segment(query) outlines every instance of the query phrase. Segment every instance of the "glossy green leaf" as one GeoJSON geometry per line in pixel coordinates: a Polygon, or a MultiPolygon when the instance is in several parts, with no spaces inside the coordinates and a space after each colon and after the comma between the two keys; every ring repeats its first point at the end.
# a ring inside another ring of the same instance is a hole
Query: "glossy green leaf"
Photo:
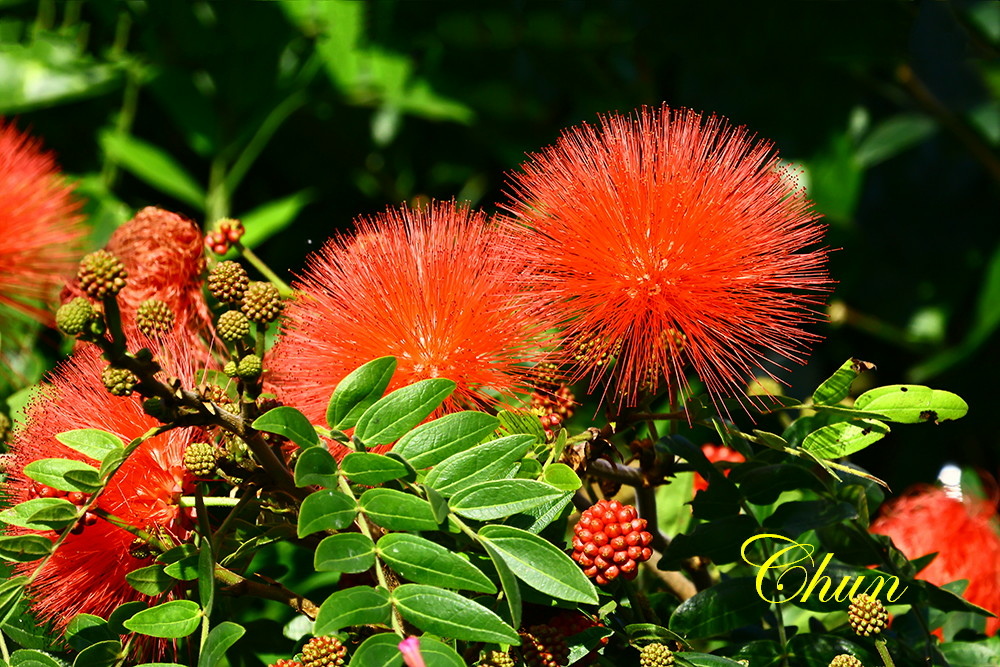
{"type": "Polygon", "coordinates": [[[464,488],[452,496],[449,505],[452,511],[461,516],[480,521],[504,518],[539,506],[571,494],[542,482],[520,479],[505,479],[485,482],[464,488]]]}
{"type": "Polygon", "coordinates": [[[337,486],[337,471],[338,467],[335,458],[323,447],[312,447],[302,451],[296,461],[294,473],[295,484],[299,487],[312,486],[318,486],[332,488],[337,486]]]}
{"type": "Polygon", "coordinates": [[[356,649],[349,665],[356,667],[402,667],[404,663],[403,658],[398,646],[401,640],[399,636],[391,632],[387,632],[370,636],[356,649]]]}
{"type": "Polygon", "coordinates": [[[902,423],[939,422],[964,417],[968,411],[968,404],[960,397],[953,393],[918,385],[892,385],[876,388],[866,392],[857,398],[854,405],[857,409],[876,412],[884,416],[885,420],[902,423]]]}
{"type": "Polygon", "coordinates": [[[113,434],[96,429],[78,429],[57,434],[56,439],[64,445],[97,461],[103,461],[106,456],[113,452],[124,449],[125,443],[119,438],[113,434]]]}
{"type": "Polygon", "coordinates": [[[499,412],[497,416],[500,422],[502,430],[509,434],[526,434],[531,435],[535,438],[537,442],[546,442],[546,436],[543,428],[537,415],[529,411],[510,411],[504,410],[499,412]]]}
{"type": "Polygon", "coordinates": [[[409,531],[436,530],[440,526],[429,503],[413,495],[392,489],[371,489],[364,492],[359,500],[359,506],[366,516],[380,526],[391,531],[409,531]]]}
{"type": "Polygon", "coordinates": [[[403,584],[392,592],[392,601],[402,617],[420,629],[433,634],[463,640],[512,644],[520,641],[517,632],[494,613],[485,607],[452,591],[420,584],[403,584]]]}
{"type": "Polygon", "coordinates": [[[874,368],[873,364],[855,358],[851,358],[844,362],[838,370],[818,387],[813,395],[813,402],[820,405],[835,405],[841,401],[849,395],[851,386],[855,379],[863,372],[874,368]]]}
{"type": "Polygon", "coordinates": [[[64,667],[64,664],[48,654],[42,651],[31,649],[22,649],[13,652],[10,656],[10,667],[64,667]]]}
{"type": "Polygon", "coordinates": [[[108,618],[108,629],[112,634],[117,635],[127,634],[128,632],[123,623],[140,611],[149,608],[149,604],[143,601],[132,601],[119,605],[115,610],[111,612],[108,618]]]}
{"type": "Polygon", "coordinates": [[[533,436],[521,434],[509,436],[488,442],[451,456],[434,467],[424,480],[426,484],[436,489],[442,496],[449,497],[465,488],[483,482],[507,477],[516,465],[535,442],[533,436]]]}
{"type": "Polygon", "coordinates": [[[395,391],[379,400],[361,415],[355,428],[355,436],[367,445],[372,446],[390,443],[400,438],[427,418],[454,390],[456,386],[455,382],[440,377],[421,381],[395,391]]]}
{"type": "Polygon", "coordinates": [[[34,534],[0,536],[0,559],[17,562],[30,562],[43,558],[52,551],[53,542],[46,537],[34,534]]]}
{"type": "Polygon", "coordinates": [[[449,588],[494,594],[497,588],[478,568],[449,549],[421,537],[404,533],[391,533],[382,537],[377,544],[379,557],[392,569],[411,582],[449,588]]]}
{"type": "Polygon", "coordinates": [[[488,541],[482,541],[481,544],[489,556],[497,572],[501,585],[506,606],[503,610],[506,622],[513,627],[517,628],[521,627],[522,615],[522,597],[519,582],[507,564],[501,552],[488,541]]]}
{"type": "Polygon", "coordinates": [[[742,626],[758,622],[767,609],[768,604],[756,591],[754,577],[744,577],[726,580],[700,592],[682,603],[674,612],[669,621],[669,629],[689,639],[705,638],[720,635],[742,626]]]}
{"type": "Polygon", "coordinates": [[[80,508],[64,498],[36,498],[21,503],[0,512],[0,521],[12,525],[34,530],[60,530],[78,518],[80,508]]]}
{"type": "Polygon", "coordinates": [[[364,412],[378,401],[385,391],[395,371],[397,363],[394,357],[382,357],[366,363],[346,376],[336,387],[329,402],[326,415],[329,428],[341,430],[354,427],[364,412]]]}
{"type": "Polygon", "coordinates": [[[162,638],[175,638],[186,637],[196,630],[200,624],[202,616],[202,612],[197,602],[189,600],[174,600],[142,610],[123,622],[124,627],[134,632],[145,635],[162,638]]]}
{"type": "Polygon", "coordinates": [[[449,414],[419,426],[404,435],[394,446],[392,451],[402,456],[415,468],[427,468],[437,464],[456,453],[469,449],[480,442],[497,428],[499,421],[496,417],[485,413],[470,411],[449,414]]]}
{"type": "Polygon", "coordinates": [[[10,616],[14,614],[19,607],[25,595],[25,587],[28,581],[28,576],[19,576],[6,579],[0,580],[0,626],[8,622],[10,616]]]}
{"type": "Polygon", "coordinates": [[[575,491],[580,488],[582,484],[580,477],[568,464],[558,463],[552,463],[544,467],[542,481],[564,491],[575,491]]]}
{"type": "Polygon", "coordinates": [[[950,667],[979,667],[987,665],[1000,665],[1000,643],[996,642],[989,644],[983,642],[953,641],[941,645],[940,650],[947,660],[950,667]]]}
{"type": "Polygon", "coordinates": [[[120,660],[124,655],[122,643],[117,639],[99,642],[88,647],[79,653],[76,657],[73,663],[73,667],[112,667],[118,664],[120,660]]]}
{"type": "Polygon", "coordinates": [[[164,566],[156,564],[128,572],[125,577],[127,583],[138,592],[151,596],[155,596],[165,592],[176,585],[177,581],[164,572],[164,566]]]}
{"type": "Polygon", "coordinates": [[[195,179],[190,176],[166,150],[132,136],[112,131],[103,131],[99,136],[101,147],[109,158],[151,186],[199,210],[205,205],[205,192],[195,179]]]}
{"type": "Polygon", "coordinates": [[[92,466],[82,462],[68,459],[53,458],[35,460],[24,467],[24,474],[37,482],[56,489],[69,492],[77,491],[90,494],[100,488],[100,480],[99,471],[92,466]]]}
{"type": "Polygon", "coordinates": [[[821,459],[834,459],[846,456],[864,449],[882,438],[890,432],[889,426],[878,420],[863,419],[846,422],[838,422],[824,426],[807,436],[800,447],[821,459]]]}
{"type": "Polygon", "coordinates": [[[179,580],[188,581],[192,581],[199,578],[199,554],[195,552],[170,563],[164,567],[164,572],[171,577],[179,580]]]}
{"type": "Polygon", "coordinates": [[[317,571],[336,571],[348,573],[364,572],[372,567],[375,561],[375,545],[368,536],[358,533],[342,533],[325,537],[317,547],[314,556],[314,566],[317,571]]]}
{"type": "Polygon", "coordinates": [[[454,649],[440,641],[426,636],[419,637],[419,649],[427,667],[466,667],[466,663],[454,649]]]}
{"type": "Polygon", "coordinates": [[[756,533],[758,525],[756,520],[746,515],[735,515],[700,524],[689,533],[676,535],[663,554],[658,567],[664,570],[677,570],[681,568],[685,560],[694,556],[703,556],[718,564],[734,563],[741,560],[741,548],[744,541],[756,533]]]}
{"type": "Polygon", "coordinates": [[[572,501],[572,494],[566,493],[561,496],[530,509],[524,511],[517,515],[510,517],[506,524],[534,533],[538,534],[553,522],[561,517],[565,518],[569,515],[566,511],[572,501]]]}
{"type": "Polygon", "coordinates": [[[233,622],[224,621],[211,629],[198,660],[197,667],[217,667],[225,657],[226,651],[238,641],[246,632],[245,628],[233,622]]]}
{"type": "Polygon", "coordinates": [[[106,455],[102,461],[99,472],[100,479],[106,482],[124,461],[127,457],[125,450],[116,450],[106,455]]]}
{"type": "Polygon", "coordinates": [[[297,534],[301,538],[316,532],[327,530],[343,530],[352,524],[356,516],[358,509],[357,503],[350,497],[342,492],[331,490],[321,490],[311,494],[303,501],[299,512],[297,534]]]}
{"type": "Polygon", "coordinates": [[[298,410],[289,406],[279,406],[260,416],[252,423],[252,427],[260,431],[277,434],[287,438],[303,448],[310,448],[319,445],[319,438],[314,428],[307,418],[298,410]]]}
{"type": "Polygon", "coordinates": [[[656,642],[662,643],[666,643],[674,641],[684,644],[684,638],[676,633],[662,626],[652,623],[634,623],[626,626],[625,630],[630,642],[641,644],[656,642]]]}
{"type": "Polygon", "coordinates": [[[117,639],[117,637],[111,633],[106,620],[98,616],[90,614],[78,614],[70,620],[64,634],[64,638],[72,649],[79,651],[91,645],[99,642],[117,639]]]}
{"type": "Polygon", "coordinates": [[[332,594],[323,602],[317,615],[314,634],[318,636],[336,633],[343,628],[361,625],[389,625],[391,610],[388,592],[383,589],[364,586],[360,586],[338,591],[332,594]]]}
{"type": "Polygon", "coordinates": [[[385,455],[363,452],[354,452],[346,455],[341,462],[340,466],[343,473],[354,483],[369,486],[375,486],[384,482],[399,479],[405,477],[409,474],[409,470],[405,464],[385,455]]]}
{"type": "Polygon", "coordinates": [[[509,526],[495,524],[485,526],[477,533],[482,542],[488,542],[491,546],[520,580],[539,591],[562,600],[594,604],[598,601],[596,589],[577,564],[560,549],[537,535],[509,526]]]}

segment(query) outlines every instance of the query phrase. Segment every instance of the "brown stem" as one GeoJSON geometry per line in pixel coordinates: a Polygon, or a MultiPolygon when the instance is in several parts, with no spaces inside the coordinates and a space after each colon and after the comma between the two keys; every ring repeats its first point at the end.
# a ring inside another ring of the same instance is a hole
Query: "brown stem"
{"type": "Polygon", "coordinates": [[[248,579],[216,563],[215,570],[215,578],[224,585],[219,591],[232,596],[248,595],[281,602],[288,605],[296,611],[305,615],[315,621],[320,608],[308,599],[286,588],[278,582],[261,582],[248,579]]]}

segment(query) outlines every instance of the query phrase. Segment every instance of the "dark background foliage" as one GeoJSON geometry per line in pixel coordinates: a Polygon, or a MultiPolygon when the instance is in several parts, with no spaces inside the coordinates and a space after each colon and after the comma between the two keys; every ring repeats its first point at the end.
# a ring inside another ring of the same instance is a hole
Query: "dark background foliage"
{"type": "MultiPolygon", "coordinates": [[[[773,141],[784,159],[800,165],[810,194],[829,225],[834,320],[807,366],[788,375],[793,391],[807,392],[851,355],[878,363],[871,383],[926,382],[966,397],[972,410],[961,422],[894,435],[857,459],[898,490],[916,481],[932,481],[943,462],[954,461],[996,476],[1000,462],[995,434],[986,426],[998,394],[990,366],[1000,357],[1000,156],[1000,5],[990,0],[857,3],[466,2],[223,2],[6,0],[0,4],[0,112],[40,135],[81,187],[98,244],[136,209],[153,203],[207,222],[226,214],[244,217],[261,255],[278,270],[293,271],[330,235],[349,228],[353,218],[418,198],[465,199],[493,211],[503,199],[505,173],[558,136],[560,130],[606,112],[666,103],[723,115],[773,141]]],[[[13,371],[3,382],[6,395],[37,379],[57,353],[43,336],[33,355],[4,353],[13,371]]]]}

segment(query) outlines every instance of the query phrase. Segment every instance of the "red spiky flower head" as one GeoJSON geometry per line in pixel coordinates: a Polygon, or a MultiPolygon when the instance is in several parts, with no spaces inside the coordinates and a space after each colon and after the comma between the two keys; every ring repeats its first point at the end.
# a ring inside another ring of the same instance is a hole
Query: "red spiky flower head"
{"type": "Polygon", "coordinates": [[[358,222],[358,236],[334,239],[308,261],[308,269],[296,286],[301,294],[286,312],[286,322],[269,367],[282,399],[321,423],[333,388],[351,371],[371,359],[390,355],[397,358],[398,366],[389,391],[423,379],[439,377],[454,380],[458,386],[445,409],[486,405],[531,385],[532,366],[545,357],[546,329],[552,324],[539,315],[532,299],[524,291],[531,281],[524,256],[498,252],[504,232],[488,224],[485,215],[453,202],[437,202],[420,209],[401,208],[358,222]]]}
{"type": "MultiPolygon", "coordinates": [[[[871,532],[889,536],[908,559],[914,559],[933,553],[938,553],[928,566],[918,573],[917,577],[939,586],[963,579],[969,582],[962,597],[1000,616],[1000,524],[994,503],[954,497],[940,487],[918,486],[884,505],[870,528],[871,532]]],[[[986,618],[986,631],[990,636],[1000,631],[1000,617],[986,618]]]]}
{"type": "Polygon", "coordinates": [[[604,116],[597,128],[585,123],[566,132],[556,144],[533,156],[511,180],[512,198],[507,208],[530,233],[518,241],[520,251],[537,257],[549,273],[537,293],[551,302],[566,323],[577,379],[591,372],[596,380],[609,379],[612,399],[631,405],[640,393],[657,389],[665,377],[671,393],[687,385],[683,369],[690,364],[716,400],[726,393],[742,395],[741,386],[761,366],[801,360],[804,347],[815,337],[800,326],[820,318],[812,310],[830,284],[824,272],[826,251],[806,249],[821,239],[823,230],[803,193],[768,145],[719,118],[665,107],[658,110],[644,108],[633,116],[604,116]]]}
{"type": "MultiPolygon", "coordinates": [[[[24,472],[25,466],[41,458],[68,458],[99,467],[99,463],[59,443],[56,434],[85,427],[109,431],[128,443],[160,423],[143,412],[140,395],[112,396],[105,387],[100,376],[106,364],[96,346],[81,347],[51,375],[49,383],[29,409],[25,426],[17,431],[10,449],[5,501],[11,505],[37,498],[65,496],[77,505],[85,501],[84,494],[66,494],[29,478],[24,472]]],[[[126,574],[152,564],[152,558],[131,533],[89,513],[44,564],[28,589],[33,611],[61,632],[78,612],[105,617],[122,603],[140,599],[154,604],[172,596],[172,591],[156,598],[139,593],[126,582],[126,574]]],[[[147,440],[120,466],[95,505],[133,526],[172,542],[184,542],[192,526],[190,514],[177,503],[186,485],[194,482],[184,466],[184,448],[193,440],[204,439],[204,434],[192,428],[176,429],[147,440]]],[[[196,366],[205,362],[179,335],[159,342],[147,339],[132,331],[130,341],[154,351],[164,377],[173,376],[191,382],[196,366]]],[[[168,647],[157,639],[139,638],[143,654],[160,655],[168,647]]],[[[9,527],[9,534],[36,532],[55,539],[56,532],[9,527]]],[[[31,575],[41,562],[19,563],[17,573],[31,575]]]]}
{"type": "Polygon", "coordinates": [[[52,324],[52,314],[47,306],[56,294],[57,288],[74,269],[81,253],[81,242],[84,231],[79,213],[80,203],[72,198],[72,187],[65,182],[52,155],[42,151],[40,142],[20,132],[12,125],[0,120],[0,241],[0,304],[15,308],[45,323],[52,324]]]}

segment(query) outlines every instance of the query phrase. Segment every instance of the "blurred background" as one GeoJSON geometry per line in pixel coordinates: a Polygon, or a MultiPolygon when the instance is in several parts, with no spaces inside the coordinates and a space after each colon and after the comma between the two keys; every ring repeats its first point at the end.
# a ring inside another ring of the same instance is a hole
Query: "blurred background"
{"type": "MultiPolygon", "coordinates": [[[[783,159],[801,166],[804,183],[828,225],[836,290],[831,302],[831,321],[808,366],[787,377],[794,393],[806,394],[850,356],[877,363],[878,370],[861,381],[884,384],[916,381],[958,393],[971,404],[968,418],[941,426],[904,427],[856,459],[899,490],[916,481],[933,481],[943,462],[953,461],[996,477],[1000,468],[1000,433],[989,423],[1000,398],[996,377],[1000,350],[1000,4],[994,0],[855,3],[533,2],[189,1],[3,0],[0,4],[0,114],[44,139],[85,200],[95,248],[138,209],[151,203],[208,222],[227,214],[244,219],[248,243],[282,275],[303,265],[304,257],[358,216],[421,198],[459,198],[492,211],[503,198],[505,174],[558,137],[560,130],[606,112],[666,103],[723,115],[774,142],[783,159]]],[[[55,333],[21,321],[9,324],[1,342],[0,397],[13,409],[66,348],[55,333]]]]}

